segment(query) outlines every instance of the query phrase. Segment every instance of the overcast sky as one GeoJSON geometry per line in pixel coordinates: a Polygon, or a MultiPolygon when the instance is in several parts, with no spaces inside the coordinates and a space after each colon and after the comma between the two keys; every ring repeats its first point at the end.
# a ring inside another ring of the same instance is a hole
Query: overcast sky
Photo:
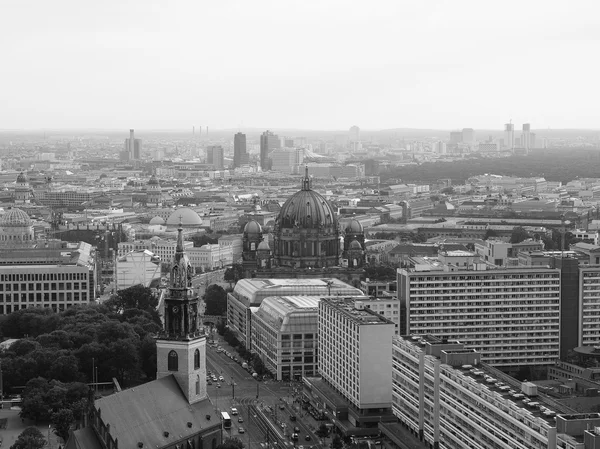
{"type": "Polygon", "coordinates": [[[355,124],[366,130],[405,127],[449,129],[465,127],[499,129],[510,119],[518,125],[529,121],[533,128],[600,128],[600,2],[568,0],[469,1],[347,0],[0,0],[0,128],[94,128],[185,129],[200,125],[215,128],[256,127],[263,128],[346,129],[355,124]]]}

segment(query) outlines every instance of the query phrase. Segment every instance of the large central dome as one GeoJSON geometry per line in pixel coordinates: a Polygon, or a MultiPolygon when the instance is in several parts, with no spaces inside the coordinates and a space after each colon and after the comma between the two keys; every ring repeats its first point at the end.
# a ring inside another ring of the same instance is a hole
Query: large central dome
{"type": "Polygon", "coordinates": [[[302,182],[302,188],[285,202],[278,215],[274,229],[274,246],[273,250],[274,260],[277,265],[303,268],[304,267],[322,267],[337,266],[339,262],[340,250],[340,232],[337,219],[330,203],[322,195],[310,189],[310,179],[306,168],[305,176],[302,182]]]}
{"type": "Polygon", "coordinates": [[[282,228],[314,228],[333,227],[337,228],[337,221],[332,208],[328,201],[318,193],[310,189],[310,180],[306,174],[303,182],[302,189],[293,195],[285,202],[278,215],[279,226],[282,228]]]}

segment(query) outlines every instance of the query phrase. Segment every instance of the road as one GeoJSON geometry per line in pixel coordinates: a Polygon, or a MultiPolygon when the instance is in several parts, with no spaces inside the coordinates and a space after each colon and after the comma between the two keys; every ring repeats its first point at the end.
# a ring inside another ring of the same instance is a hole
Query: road
{"type": "MultiPolygon", "coordinates": [[[[235,362],[224,353],[218,353],[215,347],[207,346],[206,356],[207,370],[218,376],[224,376],[224,382],[219,382],[222,387],[218,388],[216,383],[207,386],[209,394],[219,412],[224,411],[230,413],[231,407],[237,408],[244,423],[237,423],[238,417],[232,416],[232,428],[223,432],[225,437],[232,436],[241,439],[248,449],[267,449],[267,442],[277,442],[280,447],[300,447],[317,449],[322,447],[314,432],[318,426],[317,422],[294,403],[291,395],[292,389],[289,383],[272,381],[258,382],[239,363],[235,362]],[[295,442],[291,441],[292,428],[299,427],[299,440],[295,442]],[[241,425],[244,429],[244,434],[238,433],[241,425]],[[295,422],[290,419],[291,415],[296,416],[295,422]],[[310,441],[305,441],[306,435],[310,435],[310,441]],[[280,423],[286,424],[283,428],[280,423]]],[[[228,351],[233,350],[221,340],[217,342],[228,351]]]]}

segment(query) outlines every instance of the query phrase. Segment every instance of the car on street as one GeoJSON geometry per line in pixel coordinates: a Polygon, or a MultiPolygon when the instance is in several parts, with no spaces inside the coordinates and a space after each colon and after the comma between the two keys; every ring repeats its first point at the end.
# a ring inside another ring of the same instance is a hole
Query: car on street
{"type": "Polygon", "coordinates": [[[280,410],[284,410],[285,408],[286,407],[282,404],[280,404],[279,407],[280,410]]]}
{"type": "Polygon", "coordinates": [[[223,376],[219,376],[219,381],[223,382],[224,381],[224,377],[223,376]]]}
{"type": "Polygon", "coordinates": [[[305,437],[305,441],[311,441],[311,436],[307,434],[305,437]]]}
{"type": "Polygon", "coordinates": [[[216,386],[217,388],[221,388],[221,384],[219,383],[217,383],[216,386]]]}
{"type": "Polygon", "coordinates": [[[238,415],[238,411],[237,408],[233,407],[231,409],[231,415],[236,416],[234,415],[238,415]]]}
{"type": "Polygon", "coordinates": [[[240,416],[238,419],[238,423],[243,423],[244,421],[244,419],[240,416]]]}
{"type": "Polygon", "coordinates": [[[242,434],[245,433],[245,429],[243,427],[239,427],[238,429],[238,433],[242,434]]]}
{"type": "Polygon", "coordinates": [[[294,427],[294,433],[299,433],[300,431],[299,427],[295,426],[297,427],[294,427]]]}
{"type": "Polygon", "coordinates": [[[296,433],[294,433],[291,435],[291,439],[294,441],[297,441],[299,437],[300,436],[296,433]]]}

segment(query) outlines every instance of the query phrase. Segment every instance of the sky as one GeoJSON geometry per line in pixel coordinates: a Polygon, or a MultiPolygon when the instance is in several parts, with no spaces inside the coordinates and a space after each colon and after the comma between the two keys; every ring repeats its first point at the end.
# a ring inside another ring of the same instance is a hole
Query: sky
{"type": "Polygon", "coordinates": [[[598,109],[600,102],[600,3],[596,0],[506,0],[498,2],[476,0],[424,1],[392,0],[100,0],[0,0],[0,129],[131,129],[186,129],[201,126],[214,129],[239,128],[347,129],[354,124],[364,129],[417,128],[439,129],[476,128],[501,130],[504,123],[531,123],[532,129],[563,128],[600,129],[598,109]]]}

